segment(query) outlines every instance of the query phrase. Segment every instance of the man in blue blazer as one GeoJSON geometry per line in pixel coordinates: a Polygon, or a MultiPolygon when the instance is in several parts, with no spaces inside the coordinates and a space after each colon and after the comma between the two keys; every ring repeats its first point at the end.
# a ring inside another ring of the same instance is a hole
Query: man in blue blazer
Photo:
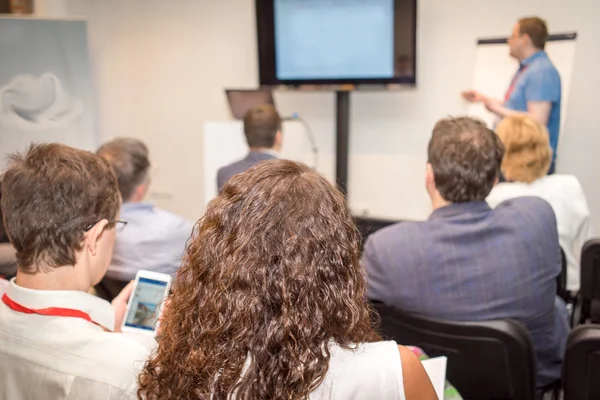
{"type": "Polygon", "coordinates": [[[526,197],[506,201],[492,210],[484,200],[497,180],[504,149],[497,136],[480,121],[464,117],[444,119],[436,124],[429,144],[426,171],[426,185],[434,210],[427,221],[400,223],[381,230],[370,236],[365,245],[363,261],[368,273],[368,296],[410,313],[453,321],[484,321],[510,318],[522,322],[531,334],[537,361],[537,384],[542,387],[559,379],[569,326],[565,304],[556,297],[556,279],[562,268],[555,216],[550,205],[540,198],[526,197]]]}
{"type": "Polygon", "coordinates": [[[276,158],[281,148],[282,140],[282,121],[279,115],[273,106],[269,105],[263,105],[252,109],[245,115],[244,122],[244,131],[250,151],[248,155],[243,159],[221,168],[218,172],[217,177],[217,184],[219,193],[223,186],[231,177],[248,169],[259,162],[276,158]]]}

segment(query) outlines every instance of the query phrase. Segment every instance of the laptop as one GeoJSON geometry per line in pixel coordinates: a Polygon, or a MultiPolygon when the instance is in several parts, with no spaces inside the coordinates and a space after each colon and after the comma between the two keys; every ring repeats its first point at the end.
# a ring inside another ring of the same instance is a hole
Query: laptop
{"type": "Polygon", "coordinates": [[[246,114],[251,109],[263,105],[270,105],[274,106],[274,99],[271,90],[267,89],[248,90],[240,89],[227,89],[225,90],[232,116],[236,119],[243,120],[246,114]]]}

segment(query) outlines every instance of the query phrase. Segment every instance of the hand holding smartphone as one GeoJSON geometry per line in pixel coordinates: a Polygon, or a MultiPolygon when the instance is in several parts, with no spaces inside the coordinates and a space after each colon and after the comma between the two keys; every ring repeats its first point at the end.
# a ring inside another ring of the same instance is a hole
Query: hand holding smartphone
{"type": "Polygon", "coordinates": [[[137,273],[133,286],[133,289],[127,305],[127,309],[121,327],[122,332],[134,332],[149,335],[154,335],[156,331],[160,314],[161,313],[164,301],[168,294],[171,282],[171,276],[166,274],[142,270],[137,273]]]}

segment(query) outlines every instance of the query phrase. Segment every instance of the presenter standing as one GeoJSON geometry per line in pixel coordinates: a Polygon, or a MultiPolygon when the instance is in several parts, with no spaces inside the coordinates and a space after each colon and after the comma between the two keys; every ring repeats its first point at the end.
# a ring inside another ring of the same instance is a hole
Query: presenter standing
{"type": "Polygon", "coordinates": [[[508,40],[510,55],[518,60],[520,65],[508,88],[503,101],[486,96],[473,90],[462,92],[462,97],[471,102],[482,102],[489,111],[494,113],[501,118],[517,115],[527,116],[547,126],[550,137],[550,143],[553,150],[553,160],[548,174],[554,173],[560,125],[561,111],[561,81],[558,71],[549,59],[544,49],[549,36],[546,21],[536,17],[520,19],[515,25],[511,36],[508,40]]]}

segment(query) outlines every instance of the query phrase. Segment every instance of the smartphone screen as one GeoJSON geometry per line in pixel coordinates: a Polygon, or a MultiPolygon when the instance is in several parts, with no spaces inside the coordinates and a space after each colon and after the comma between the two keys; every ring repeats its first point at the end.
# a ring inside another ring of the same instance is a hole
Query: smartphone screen
{"type": "Polygon", "coordinates": [[[155,329],[159,313],[162,300],[166,296],[167,282],[163,281],[140,277],[136,286],[125,323],[126,327],[134,328],[151,331],[155,329]]]}

